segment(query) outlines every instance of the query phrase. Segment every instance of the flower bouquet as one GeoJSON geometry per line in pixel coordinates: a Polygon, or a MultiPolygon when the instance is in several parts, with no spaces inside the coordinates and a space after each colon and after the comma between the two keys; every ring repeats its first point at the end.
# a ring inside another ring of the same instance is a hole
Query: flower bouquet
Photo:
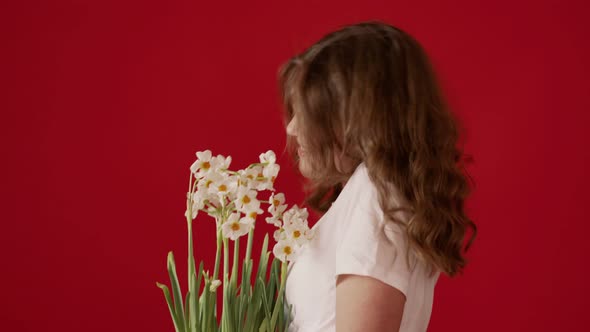
{"type": "Polygon", "coordinates": [[[213,156],[210,150],[196,152],[197,159],[191,166],[185,213],[188,229],[188,289],[184,297],[178,280],[173,252],[168,252],[167,267],[170,279],[172,294],[167,286],[157,282],[157,286],[162,289],[176,332],[286,331],[290,321],[291,307],[287,313],[284,309],[284,295],[288,261],[294,260],[302,248],[314,235],[307,222],[308,211],[295,205],[287,210],[284,194],[275,192],[274,183],[280,169],[273,150],[259,155],[260,162],[251,164],[246,169],[230,171],[231,156],[225,157],[221,155],[213,156]],[[196,268],[193,250],[193,240],[192,223],[200,211],[215,218],[217,248],[213,274],[204,269],[202,260],[196,268]],[[264,212],[260,205],[264,203],[268,204],[267,212],[271,215],[264,220],[277,227],[273,234],[275,243],[268,279],[266,271],[269,266],[268,233],[264,238],[258,267],[252,284],[253,261],[251,254],[256,218],[264,212]],[[237,277],[240,252],[240,238],[248,234],[246,252],[242,264],[241,282],[237,277]],[[222,286],[222,317],[217,319],[217,289],[222,286]],[[232,266],[230,271],[228,243],[234,241],[232,266]],[[265,201],[257,196],[260,191],[270,191],[270,196],[265,201]],[[221,254],[223,254],[223,275],[219,278],[221,254]]]}

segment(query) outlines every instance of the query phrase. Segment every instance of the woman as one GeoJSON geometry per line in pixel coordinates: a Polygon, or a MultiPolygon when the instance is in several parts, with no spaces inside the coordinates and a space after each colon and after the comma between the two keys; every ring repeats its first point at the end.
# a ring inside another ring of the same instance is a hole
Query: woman
{"type": "Polygon", "coordinates": [[[471,191],[464,172],[463,153],[456,146],[460,132],[458,121],[447,108],[427,56],[417,41],[400,29],[378,21],[369,21],[343,27],[329,34],[282,66],[278,77],[284,105],[288,150],[303,176],[307,178],[305,204],[323,215],[313,227],[314,238],[289,267],[286,288],[286,305],[292,305],[290,331],[310,332],[327,331],[412,331],[426,331],[431,313],[435,285],[441,272],[451,277],[461,273],[467,262],[462,253],[462,245],[468,227],[474,231],[464,251],[469,248],[477,233],[476,225],[465,215],[464,201],[471,191]]]}

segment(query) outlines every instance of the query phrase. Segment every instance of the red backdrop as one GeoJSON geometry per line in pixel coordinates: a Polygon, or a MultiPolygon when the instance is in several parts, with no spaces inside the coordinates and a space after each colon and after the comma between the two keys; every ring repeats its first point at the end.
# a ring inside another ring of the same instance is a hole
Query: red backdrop
{"type": "MultiPolygon", "coordinates": [[[[588,198],[589,48],[588,8],[583,1],[423,1],[357,2],[328,1],[317,3],[267,1],[263,3],[244,2],[146,1],[17,1],[0,4],[2,42],[2,125],[3,183],[1,247],[1,331],[173,331],[173,326],[157,281],[167,283],[166,253],[174,250],[183,287],[186,280],[186,224],[183,216],[190,164],[198,150],[210,149],[216,154],[232,155],[235,170],[257,160],[259,153],[273,148],[283,166],[276,185],[292,205],[301,201],[299,182],[282,152],[285,143],[275,82],[279,64],[339,25],[367,19],[382,19],[407,30],[423,44],[434,61],[450,101],[468,128],[466,151],[476,159],[469,169],[477,184],[467,209],[480,228],[464,275],[454,279],[442,276],[437,287],[429,331],[578,331],[588,327],[587,302],[588,198]]],[[[197,253],[213,270],[213,220],[200,215],[197,225],[197,253]]],[[[263,231],[256,232],[261,242],[263,231]]]]}

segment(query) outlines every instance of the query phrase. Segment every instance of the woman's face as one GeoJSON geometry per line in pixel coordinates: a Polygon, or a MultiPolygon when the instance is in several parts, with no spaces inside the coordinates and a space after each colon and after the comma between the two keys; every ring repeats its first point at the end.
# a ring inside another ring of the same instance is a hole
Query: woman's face
{"type": "Polygon", "coordinates": [[[293,136],[297,139],[298,144],[299,166],[300,171],[304,177],[308,177],[311,172],[309,162],[306,158],[306,152],[305,147],[302,142],[302,137],[298,134],[300,134],[299,127],[299,123],[300,121],[298,117],[297,112],[295,112],[293,117],[289,123],[286,130],[288,135],[293,136]]]}
{"type": "MultiPolygon", "coordinates": [[[[289,123],[286,130],[288,135],[295,137],[298,143],[299,167],[301,174],[305,177],[309,178],[313,171],[310,164],[309,159],[309,155],[306,151],[306,149],[303,137],[300,134],[300,120],[295,112],[293,117],[289,123]]],[[[334,155],[334,162],[337,169],[342,172],[347,171],[354,169],[354,165],[352,160],[348,158],[342,158],[338,157],[341,151],[336,149],[334,155]]]]}

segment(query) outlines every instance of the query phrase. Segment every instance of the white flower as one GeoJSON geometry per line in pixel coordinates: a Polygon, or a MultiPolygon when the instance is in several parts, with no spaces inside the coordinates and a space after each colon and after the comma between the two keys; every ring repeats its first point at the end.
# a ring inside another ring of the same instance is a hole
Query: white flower
{"type": "Polygon", "coordinates": [[[216,279],[212,281],[210,287],[210,291],[212,292],[216,292],[216,289],[221,285],[221,281],[217,279],[216,279]]]}
{"type": "Polygon", "coordinates": [[[269,199],[269,203],[268,212],[272,214],[274,216],[273,217],[281,215],[285,210],[287,207],[287,205],[283,203],[285,203],[285,195],[282,193],[277,193],[273,192],[270,196],[269,199]]]}
{"type": "MultiPolygon", "coordinates": [[[[197,217],[198,211],[204,208],[204,202],[205,196],[204,198],[203,193],[197,190],[197,191],[193,193],[192,198],[192,208],[191,206],[192,212],[192,218],[193,220],[197,217]]],[[[185,217],[187,217],[189,212],[189,211],[188,207],[185,212],[185,217]]],[[[189,195],[189,193],[186,194],[189,195]]]]}
{"type": "Polygon", "coordinates": [[[237,198],[235,201],[235,205],[237,210],[242,211],[246,210],[246,208],[259,202],[256,197],[258,191],[250,189],[246,187],[238,187],[237,192],[237,198]]]}
{"type": "Polygon", "coordinates": [[[291,239],[301,246],[308,242],[313,236],[312,231],[305,222],[295,222],[297,223],[285,224],[284,228],[287,238],[291,239]]]}
{"type": "Polygon", "coordinates": [[[273,237],[276,242],[280,241],[282,239],[286,239],[286,233],[283,228],[278,228],[280,229],[275,230],[273,234],[273,237]]]}
{"type": "Polygon", "coordinates": [[[296,205],[295,204],[292,208],[283,213],[283,220],[285,225],[294,223],[303,222],[307,224],[308,213],[306,208],[300,208],[296,205]]]}
{"type": "Polygon", "coordinates": [[[227,197],[231,203],[231,201],[235,201],[237,198],[237,189],[240,187],[238,186],[239,176],[237,175],[231,175],[229,181],[231,185],[227,197]]]}
{"type": "Polygon", "coordinates": [[[261,165],[254,165],[245,170],[244,174],[248,181],[248,187],[254,189],[259,190],[258,187],[260,183],[264,180],[263,177],[263,166],[261,165]]]}
{"type": "Polygon", "coordinates": [[[251,166],[241,173],[241,183],[247,182],[247,187],[260,191],[269,189],[274,190],[273,187],[274,180],[276,177],[280,168],[279,164],[269,164],[265,166],[261,165],[257,165],[251,166]]]}
{"type": "Polygon", "coordinates": [[[196,152],[197,160],[190,166],[191,173],[195,174],[195,176],[199,178],[210,172],[212,168],[212,155],[210,150],[196,152]]]}
{"type": "Polygon", "coordinates": [[[248,233],[252,228],[254,224],[250,218],[245,217],[240,219],[240,213],[233,212],[235,213],[231,213],[227,220],[223,223],[221,227],[223,236],[231,239],[235,241],[238,238],[248,233]]]}
{"type": "Polygon", "coordinates": [[[265,220],[268,224],[272,224],[277,227],[281,227],[282,223],[278,216],[273,216],[271,217],[266,217],[265,220]]]}
{"type": "Polygon", "coordinates": [[[216,172],[210,172],[206,174],[200,179],[199,180],[197,184],[197,190],[202,192],[204,194],[208,194],[213,192],[213,188],[212,184],[216,182],[218,182],[224,179],[224,178],[223,174],[216,172]]]}
{"type": "Polygon", "coordinates": [[[237,189],[237,183],[238,179],[237,176],[231,175],[222,174],[222,175],[213,179],[213,183],[209,185],[209,192],[216,195],[220,197],[230,197],[233,192],[235,196],[235,192],[237,189]]]}
{"type": "Polygon", "coordinates": [[[270,165],[265,166],[263,170],[263,174],[266,178],[270,179],[271,183],[275,183],[274,182],[278,174],[280,169],[280,165],[278,164],[268,164],[270,165]]]}
{"type": "Polygon", "coordinates": [[[272,150],[268,150],[268,151],[264,153],[259,155],[260,162],[262,163],[266,163],[275,164],[276,160],[276,156],[274,152],[272,150]]]}
{"type": "Polygon", "coordinates": [[[246,174],[247,170],[243,170],[243,169],[237,171],[238,181],[238,186],[250,189],[252,188],[249,185],[250,180],[249,179],[246,174]]]}
{"type": "Polygon", "coordinates": [[[244,187],[250,189],[256,189],[257,185],[257,183],[256,179],[259,173],[261,173],[262,167],[260,166],[254,166],[243,170],[239,170],[238,173],[239,179],[239,183],[240,187],[244,187]]]}
{"type": "Polygon", "coordinates": [[[207,205],[207,211],[209,215],[215,216],[218,211],[221,207],[221,202],[220,198],[216,195],[211,193],[207,193],[206,196],[206,200],[204,201],[207,205]]]}
{"type": "Polygon", "coordinates": [[[258,215],[262,214],[264,212],[260,207],[260,201],[256,200],[244,207],[244,209],[239,211],[245,214],[245,218],[249,218],[253,221],[255,221],[258,215]]]}
{"type": "Polygon", "coordinates": [[[295,242],[287,238],[288,239],[281,239],[277,242],[273,248],[273,252],[274,256],[283,262],[287,260],[292,261],[296,258],[300,248],[295,242]]]}
{"type": "Polygon", "coordinates": [[[277,164],[268,164],[263,167],[262,172],[258,175],[260,178],[256,188],[258,190],[274,190],[274,182],[281,167],[277,164]]]}
{"type": "Polygon", "coordinates": [[[222,198],[227,196],[228,192],[234,189],[230,186],[233,186],[227,174],[216,172],[210,172],[197,182],[197,190],[204,198],[205,204],[207,204],[207,210],[210,215],[213,215],[220,206],[221,208],[222,198]]]}
{"type": "Polygon", "coordinates": [[[218,156],[212,158],[213,163],[213,167],[215,171],[223,170],[227,170],[231,164],[232,158],[231,156],[226,157],[220,154],[216,155],[218,156]]]}

